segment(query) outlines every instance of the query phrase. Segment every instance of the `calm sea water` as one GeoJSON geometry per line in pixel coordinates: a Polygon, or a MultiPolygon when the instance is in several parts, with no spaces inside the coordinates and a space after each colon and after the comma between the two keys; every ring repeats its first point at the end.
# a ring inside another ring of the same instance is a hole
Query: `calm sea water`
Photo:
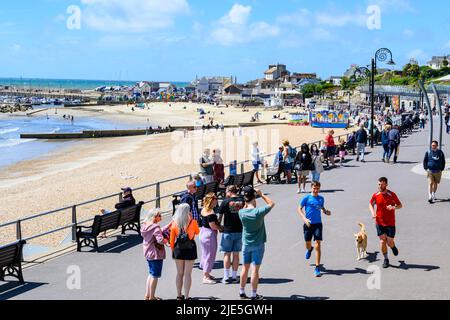
{"type": "MultiPolygon", "coordinates": [[[[44,79],[22,78],[0,78],[0,86],[12,86],[30,88],[38,88],[43,89],[50,88],[89,90],[104,86],[121,86],[119,85],[131,86],[135,85],[139,81],[119,81],[97,80],[83,80],[61,79],[44,79]]],[[[190,84],[186,82],[170,82],[178,87],[185,87],[190,84]]]]}
{"type": "Polygon", "coordinates": [[[27,160],[43,155],[47,153],[78,142],[74,141],[46,141],[30,139],[20,139],[20,133],[50,133],[63,132],[68,133],[94,129],[99,130],[129,129],[136,128],[130,126],[98,119],[89,119],[83,118],[75,119],[73,124],[68,120],[62,119],[62,113],[56,117],[53,115],[48,118],[43,111],[44,116],[24,117],[16,117],[12,116],[5,120],[0,120],[0,167],[8,166],[20,161],[27,160]]]}

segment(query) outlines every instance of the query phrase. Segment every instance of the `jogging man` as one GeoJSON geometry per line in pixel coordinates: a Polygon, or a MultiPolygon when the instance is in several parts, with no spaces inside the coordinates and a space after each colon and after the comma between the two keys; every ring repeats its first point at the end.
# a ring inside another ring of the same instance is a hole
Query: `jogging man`
{"type": "Polygon", "coordinates": [[[297,211],[301,218],[305,223],[303,228],[307,251],[306,254],[306,259],[309,260],[314,249],[312,246],[312,240],[314,236],[316,255],[316,261],[314,274],[317,278],[321,276],[320,268],[321,252],[321,242],[323,238],[322,232],[323,228],[321,217],[322,212],[330,217],[331,212],[324,207],[324,203],[325,201],[323,197],[319,195],[321,184],[315,180],[312,184],[312,193],[304,197],[301,201],[297,211]]]}
{"type": "Polygon", "coordinates": [[[251,277],[252,293],[251,300],[263,300],[262,296],[257,294],[257,290],[259,282],[259,272],[265,252],[266,232],[264,221],[265,216],[272,210],[275,205],[273,201],[262,193],[260,190],[256,190],[250,186],[246,186],[244,190],[245,207],[238,212],[243,226],[243,267],[241,272],[240,285],[240,295],[241,299],[247,299],[245,288],[248,278],[248,274],[250,269],[250,265],[253,264],[253,267],[251,277]],[[256,207],[256,200],[257,196],[261,197],[267,205],[259,208],[256,207]]]}
{"type": "Polygon", "coordinates": [[[444,153],[438,147],[439,145],[437,141],[433,141],[431,145],[431,150],[426,152],[423,162],[423,166],[427,173],[429,184],[429,196],[428,200],[430,204],[436,201],[436,194],[438,186],[441,183],[442,173],[445,169],[445,162],[446,162],[444,153]]]}
{"type": "Polygon", "coordinates": [[[373,218],[376,222],[377,235],[379,236],[380,240],[381,250],[384,257],[383,268],[389,268],[388,249],[388,245],[392,250],[394,256],[398,256],[399,252],[395,244],[394,240],[396,232],[395,211],[402,208],[402,204],[395,193],[387,189],[388,185],[388,178],[383,177],[378,180],[378,187],[379,191],[372,196],[369,204],[369,208],[373,218]],[[374,210],[376,205],[376,211],[374,210]]]}

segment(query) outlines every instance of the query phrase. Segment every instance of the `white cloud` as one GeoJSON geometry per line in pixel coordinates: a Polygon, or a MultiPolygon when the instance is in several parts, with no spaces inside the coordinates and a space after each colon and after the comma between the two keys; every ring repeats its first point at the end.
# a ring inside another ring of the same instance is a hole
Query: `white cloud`
{"type": "Polygon", "coordinates": [[[304,8],[303,8],[292,14],[288,15],[284,15],[277,18],[277,23],[281,24],[285,24],[297,26],[302,27],[307,27],[311,25],[312,21],[312,13],[308,10],[304,8]]]}
{"type": "Polygon", "coordinates": [[[415,37],[414,36],[415,34],[413,30],[409,29],[408,30],[407,28],[403,30],[403,35],[409,38],[415,37]]]}
{"type": "Polygon", "coordinates": [[[249,6],[244,6],[239,4],[235,4],[228,13],[219,20],[218,25],[212,32],[211,35],[212,41],[224,46],[229,46],[246,43],[270,37],[277,37],[280,33],[280,28],[263,21],[253,23],[249,23],[252,8],[249,6]]]}
{"type": "Polygon", "coordinates": [[[424,50],[418,49],[414,49],[407,53],[407,59],[414,59],[412,58],[419,60],[426,60],[429,58],[428,54],[423,51],[424,50]]]}
{"type": "Polygon", "coordinates": [[[450,41],[448,41],[444,46],[445,49],[450,49],[450,41]]]}
{"type": "Polygon", "coordinates": [[[16,53],[20,52],[22,50],[22,46],[19,44],[14,44],[11,46],[11,50],[16,53]]]}
{"type": "Polygon", "coordinates": [[[150,30],[163,29],[173,26],[176,16],[188,14],[190,10],[187,0],[172,0],[168,1],[154,0],[80,0],[84,6],[82,10],[82,17],[84,24],[93,29],[109,32],[145,32],[150,30]]]}
{"type": "Polygon", "coordinates": [[[229,13],[220,19],[220,23],[224,25],[231,24],[241,25],[245,25],[247,22],[250,15],[252,9],[251,6],[244,6],[239,4],[235,4],[229,12],[229,13]]]}
{"type": "Polygon", "coordinates": [[[311,34],[313,38],[313,39],[320,40],[330,40],[332,37],[331,33],[327,30],[322,28],[316,28],[314,29],[313,29],[311,34]]]}
{"type": "Polygon", "coordinates": [[[342,14],[322,12],[316,14],[315,19],[317,24],[320,25],[334,27],[342,27],[346,26],[350,24],[354,24],[360,26],[366,26],[367,16],[362,14],[356,14],[346,13],[342,14]]]}
{"type": "Polygon", "coordinates": [[[401,12],[415,12],[414,8],[409,0],[369,0],[367,5],[375,5],[379,6],[382,10],[384,12],[394,12],[392,11],[401,12]]]}

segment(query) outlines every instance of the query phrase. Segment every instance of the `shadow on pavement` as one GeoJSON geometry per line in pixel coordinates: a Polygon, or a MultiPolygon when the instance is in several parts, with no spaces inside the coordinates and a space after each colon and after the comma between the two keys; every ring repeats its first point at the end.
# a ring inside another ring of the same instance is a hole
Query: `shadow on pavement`
{"type": "Polygon", "coordinates": [[[434,202],[437,203],[441,203],[450,202],[450,199],[438,199],[434,202]]]}
{"type": "Polygon", "coordinates": [[[272,278],[261,278],[259,281],[260,284],[281,284],[293,282],[295,280],[290,279],[276,278],[278,279],[272,278]]]}
{"type": "Polygon", "coordinates": [[[333,275],[340,276],[348,274],[368,274],[367,271],[361,268],[357,268],[350,270],[334,270],[328,269],[325,267],[323,265],[321,269],[322,275],[333,275]]]}
{"type": "Polygon", "coordinates": [[[0,286],[0,300],[6,300],[22,294],[35,289],[44,285],[48,285],[48,283],[44,283],[26,282],[25,284],[21,284],[18,282],[6,282],[5,284],[1,285],[0,286]]]}
{"type": "Polygon", "coordinates": [[[306,301],[313,300],[327,300],[331,298],[327,297],[312,297],[301,295],[293,295],[289,297],[264,297],[264,300],[302,300],[306,301]]]}
{"type": "Polygon", "coordinates": [[[377,257],[379,253],[378,251],[375,252],[371,253],[367,252],[368,256],[366,259],[369,263],[373,263],[380,260],[377,259],[377,257]]]}
{"type": "Polygon", "coordinates": [[[332,193],[341,192],[345,192],[345,190],[341,189],[337,189],[333,190],[320,190],[320,193],[332,193]]]}
{"type": "Polygon", "coordinates": [[[419,162],[415,161],[397,161],[396,165],[397,164],[409,164],[407,165],[412,164],[410,165],[415,164],[419,164],[419,162]]]}
{"type": "Polygon", "coordinates": [[[432,271],[440,268],[439,266],[425,265],[420,265],[408,264],[404,261],[403,260],[399,261],[400,265],[398,266],[391,265],[392,268],[400,269],[404,270],[415,269],[422,269],[425,271],[432,271]]]}
{"type": "MultiPolygon", "coordinates": [[[[223,261],[216,261],[213,266],[213,270],[215,270],[224,269],[224,265],[223,261]]],[[[194,264],[194,269],[196,268],[200,270],[203,270],[200,268],[200,264],[201,263],[197,262],[195,263],[194,264]]]]}
{"type": "MultiPolygon", "coordinates": [[[[112,241],[103,243],[99,241],[99,253],[121,253],[138,245],[142,245],[142,238],[138,235],[120,235],[115,237],[116,239],[112,241]]],[[[96,253],[92,248],[90,251],[87,251],[87,247],[82,248],[82,253],[96,253]]],[[[106,238],[107,241],[112,238],[106,238]]]]}

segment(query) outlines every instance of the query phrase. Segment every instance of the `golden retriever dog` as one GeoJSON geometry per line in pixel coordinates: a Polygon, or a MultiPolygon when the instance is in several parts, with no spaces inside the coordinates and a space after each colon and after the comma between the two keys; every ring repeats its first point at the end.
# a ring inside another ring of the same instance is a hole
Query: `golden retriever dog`
{"type": "Polygon", "coordinates": [[[357,259],[358,261],[364,258],[368,258],[367,249],[367,239],[368,239],[365,226],[363,223],[358,223],[359,227],[361,228],[359,233],[355,234],[354,233],[356,243],[357,251],[357,259]]]}

